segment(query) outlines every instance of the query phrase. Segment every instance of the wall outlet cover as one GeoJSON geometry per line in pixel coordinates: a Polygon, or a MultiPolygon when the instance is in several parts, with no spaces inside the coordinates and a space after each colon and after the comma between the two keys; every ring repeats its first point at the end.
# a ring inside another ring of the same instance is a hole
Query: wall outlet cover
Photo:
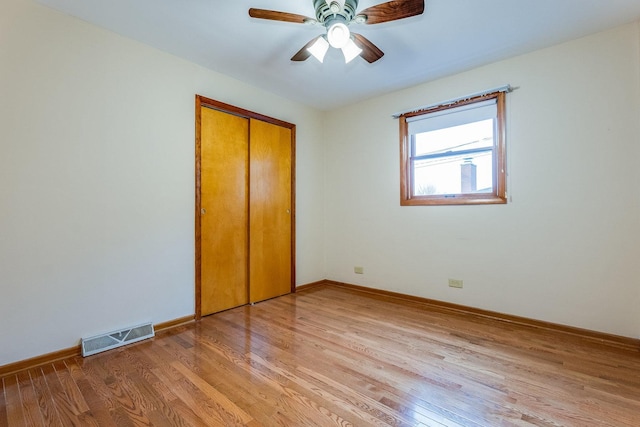
{"type": "Polygon", "coordinates": [[[449,287],[459,288],[463,288],[463,280],[451,279],[449,279],[448,282],[449,287]]]}

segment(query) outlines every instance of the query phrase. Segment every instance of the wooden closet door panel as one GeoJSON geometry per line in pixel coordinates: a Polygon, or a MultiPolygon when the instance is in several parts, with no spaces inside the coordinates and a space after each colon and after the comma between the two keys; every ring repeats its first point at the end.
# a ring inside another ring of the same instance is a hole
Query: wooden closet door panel
{"type": "Polygon", "coordinates": [[[248,119],[232,115],[208,108],[201,109],[201,205],[204,210],[201,214],[201,314],[205,315],[243,305],[248,303],[248,170],[248,146],[249,124],[248,119]]]}
{"type": "Polygon", "coordinates": [[[250,166],[249,251],[250,255],[249,262],[250,302],[256,302],[286,294],[291,291],[292,271],[292,170],[292,137],[291,130],[283,127],[257,120],[250,119],[250,166]]]}

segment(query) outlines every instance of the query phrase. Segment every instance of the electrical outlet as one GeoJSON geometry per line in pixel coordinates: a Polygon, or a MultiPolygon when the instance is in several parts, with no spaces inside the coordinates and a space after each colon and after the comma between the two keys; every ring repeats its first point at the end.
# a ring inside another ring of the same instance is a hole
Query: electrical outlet
{"type": "Polygon", "coordinates": [[[459,288],[463,288],[463,280],[451,279],[449,279],[448,282],[449,287],[459,288]]]}
{"type": "Polygon", "coordinates": [[[354,269],[354,273],[359,274],[363,274],[364,272],[364,271],[363,267],[359,266],[355,266],[354,269]]]}

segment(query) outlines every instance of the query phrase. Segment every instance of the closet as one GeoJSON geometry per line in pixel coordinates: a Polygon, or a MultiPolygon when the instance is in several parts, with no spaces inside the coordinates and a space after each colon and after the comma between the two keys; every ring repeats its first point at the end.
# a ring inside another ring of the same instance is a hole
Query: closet
{"type": "Polygon", "coordinates": [[[294,290],[295,242],[294,188],[295,154],[295,125],[196,95],[196,318],[202,316],[286,294],[294,290]]]}

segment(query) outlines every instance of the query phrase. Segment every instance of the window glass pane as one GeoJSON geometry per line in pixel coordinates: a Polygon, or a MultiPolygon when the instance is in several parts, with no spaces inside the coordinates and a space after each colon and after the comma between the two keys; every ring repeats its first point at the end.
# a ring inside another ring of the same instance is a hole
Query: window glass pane
{"type": "Polygon", "coordinates": [[[415,134],[462,125],[469,123],[482,121],[495,118],[497,115],[497,106],[495,98],[481,102],[470,104],[416,116],[407,119],[408,128],[409,134],[415,134]]]}
{"type": "Polygon", "coordinates": [[[405,206],[505,204],[507,203],[506,180],[505,107],[505,92],[500,90],[492,93],[485,93],[407,112],[400,115],[400,145],[401,163],[400,186],[400,205],[405,206]]]}
{"type": "Polygon", "coordinates": [[[485,147],[493,147],[493,141],[494,123],[492,119],[482,121],[426,132],[415,134],[415,152],[414,156],[428,155],[453,151],[467,150],[485,147]]]}
{"type": "Polygon", "coordinates": [[[491,193],[493,189],[493,165],[494,123],[493,119],[416,134],[413,139],[414,143],[415,157],[424,156],[413,161],[414,195],[472,194],[477,193],[491,193]]]}

